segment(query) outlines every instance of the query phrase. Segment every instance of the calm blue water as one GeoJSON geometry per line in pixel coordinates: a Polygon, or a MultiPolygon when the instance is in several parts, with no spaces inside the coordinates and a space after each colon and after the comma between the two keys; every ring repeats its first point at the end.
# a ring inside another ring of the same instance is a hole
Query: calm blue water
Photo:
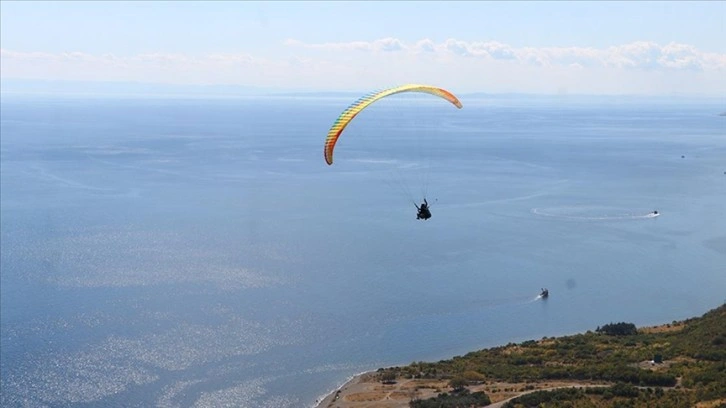
{"type": "Polygon", "coordinates": [[[462,111],[434,99],[397,99],[371,106],[344,132],[331,167],[324,163],[321,146],[330,124],[349,99],[248,99],[232,100],[32,99],[3,97],[1,124],[1,406],[307,407],[356,372],[422,360],[433,361],[496,345],[588,330],[608,322],[629,321],[643,326],[699,315],[726,300],[726,119],[723,104],[554,103],[463,99],[462,111]],[[412,200],[420,200],[423,189],[433,204],[431,221],[416,221],[412,200]],[[547,301],[535,299],[542,286],[552,293],[547,301]]]}

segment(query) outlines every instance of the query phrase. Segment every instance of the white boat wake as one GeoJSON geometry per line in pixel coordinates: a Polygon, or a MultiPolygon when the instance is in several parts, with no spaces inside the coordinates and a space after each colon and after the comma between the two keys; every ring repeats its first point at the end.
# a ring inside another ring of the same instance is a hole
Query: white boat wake
{"type": "Polygon", "coordinates": [[[623,209],[599,207],[557,207],[555,208],[532,208],[531,213],[539,216],[566,220],[585,221],[606,221],[629,220],[634,220],[655,218],[661,215],[657,211],[653,211],[645,213],[634,213],[623,209]]]}

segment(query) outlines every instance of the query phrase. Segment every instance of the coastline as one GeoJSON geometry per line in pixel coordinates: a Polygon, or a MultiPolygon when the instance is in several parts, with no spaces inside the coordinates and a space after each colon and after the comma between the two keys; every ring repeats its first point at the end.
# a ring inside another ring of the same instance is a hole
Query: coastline
{"type": "MultiPolygon", "coordinates": [[[[383,385],[376,378],[377,370],[373,370],[354,375],[343,384],[332,391],[315,404],[312,408],[407,408],[413,394],[422,399],[432,398],[439,394],[439,390],[447,388],[447,381],[435,380],[398,379],[395,384],[383,385]]],[[[509,383],[501,382],[493,383],[488,386],[482,385],[468,387],[472,392],[485,391],[489,388],[511,389],[511,392],[502,392],[495,394],[489,394],[492,403],[486,407],[498,408],[508,401],[523,395],[537,391],[568,388],[605,387],[609,384],[593,381],[543,381],[535,385],[524,383],[509,383]]]]}
{"type": "MultiPolygon", "coordinates": [[[[312,408],[407,408],[412,398],[425,399],[435,397],[441,392],[447,392],[449,382],[441,380],[434,380],[397,378],[395,382],[390,384],[383,384],[378,377],[379,369],[359,373],[350,377],[341,385],[337,387],[322,398],[316,401],[312,408]]],[[[487,407],[500,407],[506,402],[512,399],[535,391],[568,388],[606,387],[613,384],[601,381],[578,380],[570,381],[545,380],[534,383],[530,382],[510,383],[499,381],[469,386],[470,392],[485,391],[491,397],[491,404],[487,407]],[[492,393],[492,389],[498,389],[500,392],[492,393]]],[[[654,333],[678,331],[685,327],[686,320],[642,327],[637,330],[647,333],[654,333]]]]}
{"type": "Polygon", "coordinates": [[[340,399],[335,397],[342,395],[344,391],[347,391],[349,387],[360,383],[365,376],[374,374],[377,371],[372,370],[368,371],[361,372],[350,377],[341,385],[328,393],[321,399],[316,400],[315,405],[312,406],[312,408],[323,408],[332,407],[332,404],[340,399]]]}

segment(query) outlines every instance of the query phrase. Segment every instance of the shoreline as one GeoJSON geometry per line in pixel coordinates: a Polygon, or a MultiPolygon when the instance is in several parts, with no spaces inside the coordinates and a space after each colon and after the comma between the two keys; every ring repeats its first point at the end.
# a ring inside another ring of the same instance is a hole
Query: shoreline
{"type": "MultiPolygon", "coordinates": [[[[379,369],[364,371],[347,378],[342,384],[331,391],[321,399],[316,400],[312,408],[367,408],[371,407],[398,408],[408,407],[412,395],[424,399],[436,396],[446,385],[445,381],[413,379],[397,379],[395,383],[384,385],[375,378],[379,369]]],[[[489,394],[493,402],[487,407],[499,407],[506,401],[534,391],[575,387],[599,387],[609,385],[602,382],[594,381],[540,381],[532,388],[525,389],[526,385],[532,387],[532,383],[509,383],[501,382],[494,385],[496,387],[513,389],[510,393],[502,393],[496,396],[489,394]]],[[[637,329],[649,333],[664,331],[680,330],[688,318],[680,321],[647,326],[637,329]]],[[[471,391],[485,390],[485,386],[470,387],[471,391]]],[[[567,336],[573,334],[564,334],[560,336],[567,336]]]]}
{"type": "MultiPolygon", "coordinates": [[[[409,406],[410,397],[413,390],[424,384],[428,391],[416,391],[417,396],[423,399],[435,397],[439,392],[436,387],[445,388],[446,381],[435,380],[429,381],[419,379],[397,380],[395,384],[384,385],[375,379],[376,369],[355,375],[316,403],[312,408],[405,408],[409,406]]],[[[594,381],[562,381],[551,380],[538,383],[535,387],[530,383],[496,383],[495,387],[512,387],[512,392],[504,392],[497,395],[489,394],[492,401],[488,408],[499,408],[505,403],[513,399],[532,392],[565,388],[577,388],[606,387],[612,384],[594,381]]],[[[485,390],[483,385],[469,387],[472,392],[485,390]]]]}
{"type": "Polygon", "coordinates": [[[353,385],[360,383],[364,376],[373,374],[377,371],[376,370],[364,371],[347,378],[347,380],[333,390],[326,394],[322,399],[318,399],[312,407],[313,408],[324,408],[331,407],[332,403],[336,401],[336,396],[342,395],[344,390],[353,385]]]}

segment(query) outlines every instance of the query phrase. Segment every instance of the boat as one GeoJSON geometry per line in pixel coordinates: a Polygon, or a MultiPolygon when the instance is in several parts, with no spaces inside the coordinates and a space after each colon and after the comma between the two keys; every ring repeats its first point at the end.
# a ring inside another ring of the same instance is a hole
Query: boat
{"type": "Polygon", "coordinates": [[[548,289],[544,288],[541,290],[540,297],[543,298],[547,298],[549,294],[548,289]]]}

